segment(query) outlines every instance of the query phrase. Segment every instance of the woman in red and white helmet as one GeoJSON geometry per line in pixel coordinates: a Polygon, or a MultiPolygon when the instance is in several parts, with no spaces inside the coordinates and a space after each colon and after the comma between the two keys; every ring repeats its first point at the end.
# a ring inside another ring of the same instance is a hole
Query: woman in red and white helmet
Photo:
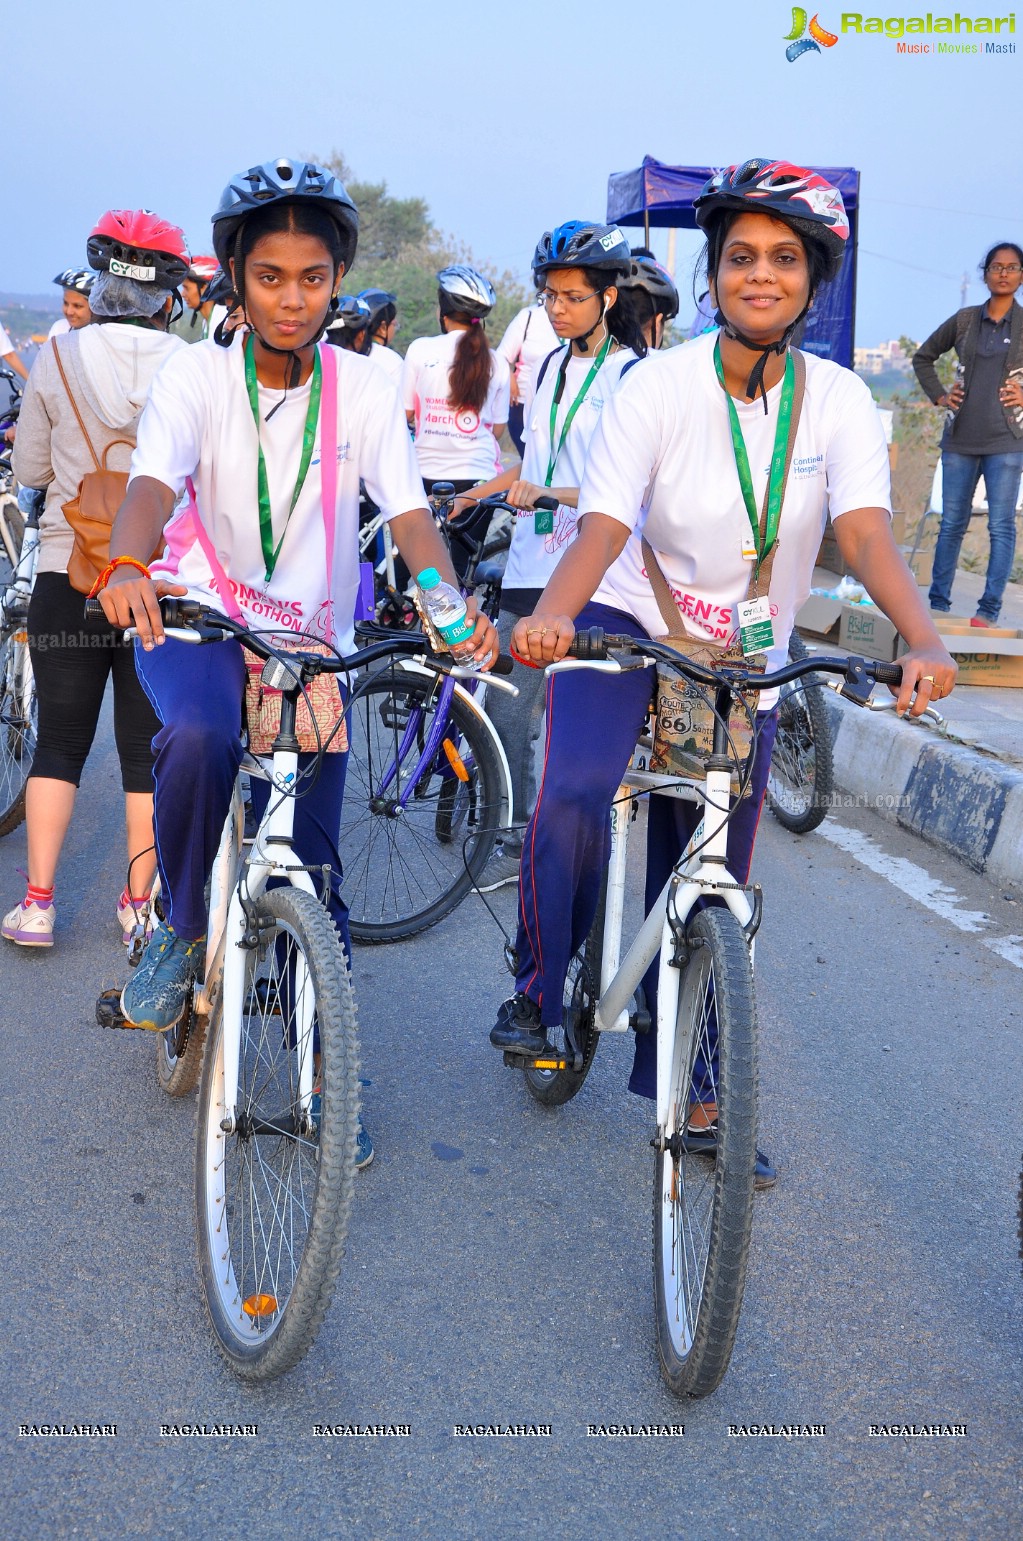
{"type": "MultiPolygon", "coordinates": [[[[841,261],[849,227],[840,193],[813,170],[752,159],[715,176],[696,201],[697,220],[707,235],[706,268],[720,327],[715,333],[651,356],[628,375],[605,406],[592,439],[579,498],[579,533],[556,567],[533,613],[517,622],[513,650],[540,666],[565,655],[578,624],[641,636],[663,635],[666,627],[648,575],[655,560],[672,591],[684,632],[702,645],[763,647],[761,636],[740,635],[738,608],[773,547],[777,547],[763,596],[773,638],[767,649],[769,669],[781,664],[797,610],[808,593],[828,505],[845,559],[909,643],[897,709],[917,713],[952,689],[956,672],[891,535],[888,459],[884,436],[870,392],[850,371],[811,355],[801,355],[806,381],[789,475],[784,477],[786,416],[796,410],[792,332],[841,261]]],[[[503,1050],[534,1057],[560,1022],[568,960],[590,930],[609,847],[609,808],[649,710],[650,682],[645,669],[616,677],[585,671],[555,675],[548,685],[548,742],[544,773],[523,855],[516,995],[502,1007],[490,1041],[503,1050]]],[[[776,726],[774,706],[762,697],[749,794],[729,822],[728,866],[743,881],[748,872],[776,726]]],[[[693,832],[696,805],[652,797],[649,808],[647,898],[652,905],[693,832]]],[[[656,1034],[638,1035],[630,1089],[642,1096],[655,1095],[656,1034]]],[[[757,1182],[766,1187],[777,1177],[766,1157],[759,1157],[757,1182]]],[[[715,1109],[708,1105],[697,1112],[701,1133],[714,1128],[715,1109]]]]}
{"type": "Polygon", "coordinates": [[[172,326],[172,331],[189,343],[199,342],[211,334],[220,318],[214,315],[215,308],[213,300],[206,297],[210,284],[220,271],[218,259],[213,255],[193,255],[190,260],[188,271],[181,285],[181,295],[185,312],[172,326]]]}
{"type": "Polygon", "coordinates": [[[38,742],[27,785],[28,887],[25,899],[2,919],[2,936],[22,946],[48,947],[53,944],[55,876],[83,768],[94,739],[107,680],[113,678],[115,733],[126,805],[128,882],[117,904],[117,919],[126,940],[147,900],[155,865],[153,850],[153,761],[151,741],[160,726],[138,679],[131,647],[108,621],[83,620],[84,595],[71,585],[67,572],[74,536],[62,510],[99,459],[112,470],[128,470],[139,419],[155,372],[182,344],[166,332],[176,290],[189,266],[183,231],[147,211],[112,210],[103,215],[90,235],[87,249],[93,283],[81,271],[63,274],[88,301],[92,322],[49,341],[36,359],[24,399],[12,464],[22,485],[46,490],[36,579],[28,616],[28,631],[39,709],[38,742]]]}

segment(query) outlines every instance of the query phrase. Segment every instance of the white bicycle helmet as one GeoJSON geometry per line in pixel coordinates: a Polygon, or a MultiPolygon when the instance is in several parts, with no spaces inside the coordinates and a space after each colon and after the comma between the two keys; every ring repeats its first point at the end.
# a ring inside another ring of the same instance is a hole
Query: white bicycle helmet
{"type": "Polygon", "coordinates": [[[481,319],[489,314],[496,303],[496,291],[485,277],[467,265],[455,264],[442,269],[437,275],[439,289],[452,302],[452,309],[481,319]]]}

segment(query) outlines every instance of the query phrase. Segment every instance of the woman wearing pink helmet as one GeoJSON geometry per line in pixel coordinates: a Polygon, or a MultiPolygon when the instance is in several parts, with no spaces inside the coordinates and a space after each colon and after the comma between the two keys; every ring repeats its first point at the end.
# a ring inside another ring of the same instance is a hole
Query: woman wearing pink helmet
{"type": "MultiPolygon", "coordinates": [[[[108,676],[113,678],[115,731],[126,807],[128,882],[117,904],[117,917],[126,941],[147,898],[154,870],[152,739],[159,725],[136,674],[132,649],[109,621],[83,620],[84,595],[71,584],[67,570],[75,538],[62,510],[99,460],[113,470],[127,471],[139,420],[155,372],[182,344],[166,333],[175,293],[189,266],[183,231],[146,210],[109,210],[89,235],[87,250],[94,281],[87,287],[91,322],[51,340],[38,356],[26,391],[13,460],[16,475],[23,485],[46,490],[36,580],[28,615],[28,633],[39,707],[38,743],[27,784],[28,886],[25,899],[2,919],[2,936],[22,946],[47,947],[53,945],[55,876],[83,768],[93,742],[108,676]]],[[[71,274],[79,291],[86,292],[83,273],[71,274]]]]}
{"type": "MultiPolygon", "coordinates": [[[[897,709],[917,713],[952,689],[956,672],[891,536],[888,462],[884,435],[869,391],[851,372],[811,355],[801,356],[805,387],[789,477],[784,478],[785,417],[796,412],[791,334],[842,260],[849,227],[840,193],[815,171],[757,158],[713,177],[696,201],[697,219],[707,236],[706,265],[719,329],[684,346],[654,355],[630,373],[605,407],[591,442],[579,500],[580,528],[532,614],[517,622],[513,650],[539,666],[565,655],[578,625],[640,636],[663,635],[664,625],[648,572],[656,560],[673,592],[685,634],[706,646],[727,646],[737,635],[737,605],[747,597],[751,576],[777,546],[765,597],[773,631],[767,667],[780,665],[796,612],[807,594],[828,504],[845,560],[909,641],[897,709]],[[761,530],[760,509],[774,509],[773,524],[761,530]]],[[[560,1022],[567,963],[590,929],[609,846],[609,808],[650,706],[647,670],[615,677],[580,671],[553,677],[548,687],[548,749],[536,809],[526,833],[520,889],[517,994],[502,1007],[490,1041],[503,1050],[534,1057],[560,1022]]],[[[741,878],[748,872],[777,720],[771,701],[763,699],[748,795],[729,822],[728,865],[741,878]]],[[[652,904],[693,832],[692,804],[653,798],[649,809],[647,895],[652,904]]],[[[656,1034],[638,1035],[630,1090],[651,1098],[655,1092],[656,1034]]],[[[777,1174],[763,1155],[758,1160],[758,1186],[770,1186],[777,1174]]],[[[701,1128],[713,1128],[714,1108],[707,1107],[701,1128]]]]}

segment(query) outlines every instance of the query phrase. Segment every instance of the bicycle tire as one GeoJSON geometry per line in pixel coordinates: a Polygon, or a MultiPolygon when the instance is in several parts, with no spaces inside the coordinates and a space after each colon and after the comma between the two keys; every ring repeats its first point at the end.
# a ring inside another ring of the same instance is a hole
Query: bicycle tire
{"type": "Polygon", "coordinates": [[[728,1368],[740,1318],[751,1232],[756,1154],[757,1061],[755,996],[748,947],[739,922],[728,910],[712,907],[696,914],[686,931],[692,950],[681,981],[670,1089],[670,1149],[657,1155],[653,1200],[653,1257],[656,1339],[663,1379],[675,1396],[702,1397],[714,1392],[728,1368]],[[690,1142],[691,1105],[712,1100],[717,1104],[717,1154],[699,1153],[690,1142]],[[718,1063],[713,1067],[711,1017],[716,1014],[718,1063]],[[709,1076],[701,1076],[696,1060],[700,1049],[711,1068],[709,1076]]]}
{"type": "MultiPolygon", "coordinates": [[[[536,1101],[546,1107],[563,1106],[580,1091],[592,1065],[600,1035],[595,1026],[595,1012],[599,996],[607,894],[607,874],[605,869],[595,918],[585,942],[571,959],[564,989],[563,1011],[574,1013],[574,1031],[583,1056],[582,1069],[545,1071],[525,1064],[524,1073],[527,1089],[536,1101]]],[[[557,1051],[565,1048],[564,1030],[548,1029],[548,1039],[557,1051]]]]}
{"type": "MultiPolygon", "coordinates": [[[[811,675],[782,687],[778,705],[778,724],[767,787],[767,800],[772,813],[785,828],[794,833],[807,833],[817,828],[826,817],[833,801],[833,734],[822,684],[817,676],[811,675]]],[[[790,637],[788,651],[792,661],[808,658],[809,652],[795,630],[790,637]]]]}
{"type": "Polygon", "coordinates": [[[355,1006],[340,937],[327,911],[308,892],[282,888],[268,891],[256,904],[261,945],[246,952],[245,1006],[241,1026],[237,1130],[223,1131],[223,1004],[215,1006],[198,1098],[195,1198],[197,1243],[204,1301],[218,1349],[240,1379],[266,1381],[292,1368],[309,1350],[326,1316],[338,1277],[354,1195],[358,1101],[358,1050],[355,1006]],[[302,998],[307,982],[313,993],[320,1057],[321,1110],[318,1136],[300,1117],[294,1032],[289,1030],[294,997],[302,998]]]}
{"type": "Polygon", "coordinates": [[[157,1080],[163,1092],[170,1097],[181,1098],[194,1091],[201,1073],[208,1018],[194,1010],[194,987],[181,1020],[173,1029],[158,1036],[157,1051],[157,1080]]]}
{"type": "Polygon", "coordinates": [[[395,815],[396,798],[419,762],[436,706],[437,682],[405,671],[384,670],[365,679],[355,690],[347,715],[350,749],[339,842],[345,898],[353,940],[372,944],[402,941],[436,924],[455,909],[480,877],[493,850],[502,815],[502,772],[494,743],[474,712],[456,696],[451,700],[448,745],[468,778],[461,781],[443,747],[421,774],[402,813],[395,815]],[[389,786],[381,790],[381,780],[397,766],[397,775],[389,786]],[[399,758],[410,724],[414,728],[400,765],[399,758]]]}
{"type": "Polygon", "coordinates": [[[26,784],[34,755],[37,732],[38,708],[24,623],[6,628],[0,636],[0,837],[10,833],[21,824],[25,816],[26,784]]]}

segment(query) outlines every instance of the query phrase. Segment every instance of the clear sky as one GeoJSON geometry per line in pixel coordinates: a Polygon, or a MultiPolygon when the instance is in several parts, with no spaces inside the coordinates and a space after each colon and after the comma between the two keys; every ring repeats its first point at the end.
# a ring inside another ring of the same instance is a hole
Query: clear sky
{"type": "MultiPolygon", "coordinates": [[[[994,240],[1023,240],[1019,107],[1023,80],[1023,10],[1017,33],[905,35],[905,43],[1012,43],[1015,54],[899,55],[894,38],[843,33],[837,4],[818,15],[836,45],[786,61],[794,8],[780,0],[631,5],[559,0],[543,8],[380,3],[355,10],[322,0],[290,6],[255,0],[183,8],[102,6],[87,10],[66,0],[7,0],[0,35],[0,76],[5,84],[7,167],[0,244],[0,290],[41,294],[58,268],[83,259],[84,237],[105,207],[148,206],[184,227],[194,250],[209,249],[209,217],[230,174],[270,157],[342,152],[361,179],[386,181],[394,195],[425,197],[437,225],[468,243],[476,255],[525,275],[537,236],[563,219],[603,216],[608,173],[638,165],[645,152],[670,163],[718,166],[760,154],[812,165],[854,165],[862,173],[857,341],[863,345],[905,332],[920,340],[959,305],[962,273],[970,275],[969,301],[983,298],[976,265],[994,240]]],[[[685,292],[698,241],[680,233],[678,275],[685,292]]],[[[912,14],[894,0],[881,14],[912,14]]]]}

